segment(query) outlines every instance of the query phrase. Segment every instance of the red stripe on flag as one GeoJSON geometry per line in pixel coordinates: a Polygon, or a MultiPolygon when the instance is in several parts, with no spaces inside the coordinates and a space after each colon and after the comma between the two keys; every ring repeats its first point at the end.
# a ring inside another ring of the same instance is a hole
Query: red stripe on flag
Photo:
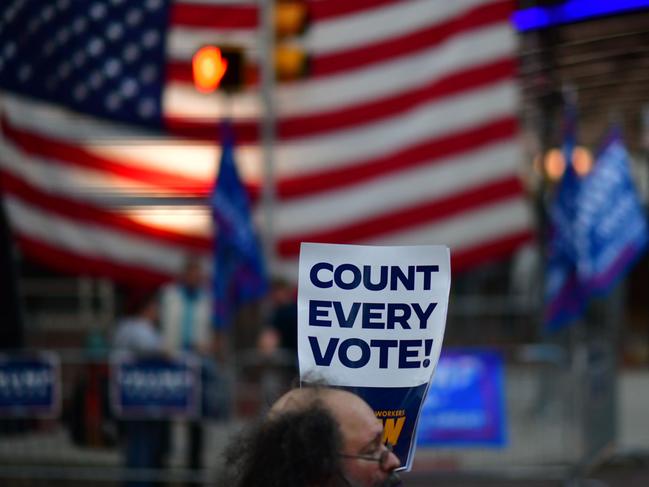
{"type": "Polygon", "coordinates": [[[439,199],[351,223],[339,227],[286,238],[279,240],[277,248],[280,255],[286,257],[298,255],[301,242],[307,241],[327,243],[352,243],[418,226],[422,224],[445,219],[474,208],[520,195],[523,190],[520,180],[513,176],[506,179],[476,187],[460,193],[456,193],[443,199],[439,199]]]}
{"type": "MultiPolygon", "coordinates": [[[[255,29],[258,25],[258,7],[254,5],[223,5],[215,4],[209,5],[184,2],[173,4],[170,14],[170,25],[218,29],[255,29]]],[[[326,0],[307,1],[310,20],[315,21],[328,20],[340,16],[354,14],[386,5],[395,4],[400,0],[326,0]]]]}
{"type": "Polygon", "coordinates": [[[24,152],[31,155],[48,159],[49,162],[78,166],[101,171],[113,175],[163,188],[169,191],[179,191],[187,195],[206,195],[210,190],[210,184],[201,179],[192,178],[175,173],[170,173],[129,164],[125,164],[93,154],[77,145],[46,136],[33,133],[13,126],[5,118],[2,122],[2,132],[18,147],[24,152]]]}
{"type": "Polygon", "coordinates": [[[361,13],[366,10],[392,4],[397,4],[401,0],[356,0],[352,1],[346,0],[329,0],[325,1],[319,0],[310,0],[308,3],[309,14],[313,20],[320,21],[340,16],[361,13]]]}
{"type": "MultiPolygon", "coordinates": [[[[167,115],[163,118],[165,127],[171,134],[195,140],[201,140],[219,143],[220,139],[217,128],[218,124],[216,119],[190,119],[185,117],[172,115],[167,115]]],[[[255,144],[259,142],[259,131],[258,122],[254,121],[237,121],[233,126],[235,138],[237,144],[255,144]]]]}
{"type": "Polygon", "coordinates": [[[76,275],[106,277],[130,286],[147,287],[154,288],[172,279],[174,276],[137,265],[123,264],[117,262],[108,256],[104,259],[86,256],[80,253],[67,251],[60,247],[49,245],[41,241],[35,240],[23,235],[17,235],[16,239],[23,254],[34,260],[66,274],[76,275]]]}
{"type": "Polygon", "coordinates": [[[182,2],[173,4],[170,11],[170,24],[174,26],[189,27],[195,27],[211,29],[256,29],[258,24],[258,9],[256,5],[222,5],[214,4],[210,5],[200,4],[195,4],[182,2]]]}
{"type": "Polygon", "coordinates": [[[77,221],[107,228],[120,233],[127,233],[138,237],[150,239],[156,242],[178,245],[189,248],[206,251],[212,249],[212,239],[191,236],[144,224],[133,220],[114,211],[105,210],[91,205],[86,202],[72,200],[49,194],[37,189],[6,171],[0,171],[0,182],[3,192],[11,194],[32,205],[43,209],[42,211],[62,216],[77,221]]]}
{"type": "Polygon", "coordinates": [[[473,151],[483,146],[512,138],[518,131],[518,120],[512,116],[499,119],[490,120],[485,124],[446,136],[426,141],[418,144],[371,160],[350,162],[342,167],[311,174],[282,179],[278,183],[277,192],[281,199],[289,199],[345,187],[425,164],[432,164],[441,159],[465,152],[473,151]]]}
{"type": "MultiPolygon", "coordinates": [[[[282,117],[277,124],[278,137],[283,140],[287,140],[343,130],[350,127],[356,127],[400,114],[417,107],[427,102],[511,78],[515,72],[514,59],[506,58],[484,65],[475,66],[436,80],[422,87],[380,99],[375,99],[370,102],[353,105],[341,109],[300,116],[282,117]]],[[[176,116],[169,116],[165,118],[166,127],[174,134],[201,140],[213,140],[217,121],[212,119],[192,119],[176,116]]],[[[244,143],[257,142],[257,123],[240,121],[234,125],[237,132],[237,141],[244,143]]]]}
{"type": "Polygon", "coordinates": [[[384,63],[438,44],[459,33],[464,34],[473,29],[484,27],[490,24],[507,21],[511,13],[511,5],[504,3],[498,2],[477,7],[461,13],[457,18],[399,37],[391,38],[365,46],[324,55],[315,56],[311,62],[311,75],[315,77],[329,75],[344,71],[348,71],[361,68],[370,64],[379,62],[384,63]]]}
{"type": "MultiPolygon", "coordinates": [[[[507,2],[496,2],[474,8],[449,21],[431,26],[404,36],[388,39],[361,47],[334,52],[330,54],[313,55],[310,60],[310,71],[307,78],[314,78],[335,74],[343,71],[348,72],[379,62],[387,62],[441,43],[453,35],[484,27],[490,24],[507,21],[512,11],[511,5],[507,2]]],[[[185,83],[193,83],[191,62],[179,61],[174,61],[167,64],[167,80],[185,83]]],[[[255,86],[260,79],[258,66],[250,64],[245,67],[244,79],[247,86],[255,86]]]]}
{"type": "Polygon", "coordinates": [[[288,117],[280,120],[278,124],[278,134],[283,139],[297,138],[329,131],[337,131],[394,116],[420,106],[424,103],[513,77],[515,70],[515,65],[512,59],[508,58],[484,65],[475,66],[462,71],[453,73],[424,86],[407,92],[401,92],[395,95],[329,112],[320,112],[314,115],[288,117]]]}
{"type": "MultiPolygon", "coordinates": [[[[4,118],[1,123],[3,134],[26,154],[46,159],[51,163],[72,166],[76,166],[103,172],[111,176],[118,176],[133,181],[143,183],[149,186],[155,186],[166,192],[182,193],[183,197],[206,197],[211,191],[213,183],[205,180],[145,167],[135,163],[127,164],[93,154],[77,145],[50,137],[20,129],[12,125],[4,118]]],[[[252,200],[257,200],[261,190],[259,185],[247,183],[246,188],[252,200]]]]}

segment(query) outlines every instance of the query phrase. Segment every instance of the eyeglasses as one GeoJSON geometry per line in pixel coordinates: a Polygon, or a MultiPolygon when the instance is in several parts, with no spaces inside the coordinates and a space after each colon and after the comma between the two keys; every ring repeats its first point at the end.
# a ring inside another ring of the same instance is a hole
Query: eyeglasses
{"type": "Polygon", "coordinates": [[[385,450],[383,450],[379,456],[364,455],[360,454],[356,455],[348,454],[340,454],[341,458],[358,459],[376,462],[378,463],[381,470],[387,470],[389,465],[389,459],[390,455],[393,451],[393,445],[390,443],[385,443],[385,450]]]}

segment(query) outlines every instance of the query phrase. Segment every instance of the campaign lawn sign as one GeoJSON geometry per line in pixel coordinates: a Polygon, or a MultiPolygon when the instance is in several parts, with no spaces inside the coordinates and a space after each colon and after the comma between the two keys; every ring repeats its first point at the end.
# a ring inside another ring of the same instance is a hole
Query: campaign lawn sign
{"type": "Polygon", "coordinates": [[[504,361],[500,351],[480,349],[447,349],[441,355],[420,416],[417,441],[418,446],[451,447],[504,447],[507,442],[506,418],[504,400],[504,361]]]}
{"type": "Polygon", "coordinates": [[[201,403],[201,382],[199,361],[189,355],[183,355],[172,358],[153,357],[139,358],[131,354],[116,353],[111,356],[111,404],[116,416],[124,419],[147,418],[151,419],[168,417],[193,418],[199,416],[201,403]]]}
{"type": "Polygon", "coordinates": [[[56,355],[49,353],[40,353],[35,355],[27,354],[0,354],[0,417],[55,417],[60,413],[61,396],[60,363],[56,355]]]}
{"type": "Polygon", "coordinates": [[[348,389],[362,397],[373,409],[384,425],[383,440],[391,443],[405,470],[409,470],[414,457],[418,419],[441,349],[446,319],[450,286],[450,253],[448,247],[432,245],[408,246],[367,246],[301,243],[299,263],[298,311],[298,351],[301,382],[319,381],[348,389]]]}

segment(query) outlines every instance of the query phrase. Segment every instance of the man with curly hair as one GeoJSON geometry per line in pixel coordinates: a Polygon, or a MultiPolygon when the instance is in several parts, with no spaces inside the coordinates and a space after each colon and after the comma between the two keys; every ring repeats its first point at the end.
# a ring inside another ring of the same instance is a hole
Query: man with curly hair
{"type": "Polygon", "coordinates": [[[400,466],[400,461],[382,441],[382,425],[368,405],[356,395],[343,390],[320,387],[309,387],[289,391],[276,402],[265,419],[234,442],[226,452],[226,463],[229,473],[227,485],[242,487],[378,487],[399,485],[399,479],[394,470],[400,466]]]}

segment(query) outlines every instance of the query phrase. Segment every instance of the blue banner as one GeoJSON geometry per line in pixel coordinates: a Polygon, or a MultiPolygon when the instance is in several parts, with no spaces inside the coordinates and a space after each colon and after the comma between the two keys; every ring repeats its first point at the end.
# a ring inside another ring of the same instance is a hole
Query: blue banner
{"type": "Polygon", "coordinates": [[[214,220],[217,227],[217,234],[215,240],[215,269],[213,273],[214,305],[214,326],[219,329],[229,327],[240,304],[265,296],[267,289],[267,281],[264,260],[255,232],[252,220],[248,195],[239,177],[234,157],[234,138],[231,127],[227,121],[223,125],[222,149],[218,179],[210,201],[214,220]]]}
{"type": "Polygon", "coordinates": [[[637,196],[629,167],[629,157],[618,131],[612,130],[598,154],[593,168],[586,176],[579,178],[569,163],[559,185],[550,209],[551,233],[548,245],[548,259],[546,275],[546,305],[544,321],[548,330],[557,330],[582,315],[590,299],[606,292],[626,275],[631,266],[643,253],[649,242],[649,232],[646,215],[637,196]]]}
{"type": "Polygon", "coordinates": [[[496,351],[480,350],[458,350],[443,351],[441,356],[425,401],[419,422],[417,441],[419,446],[439,446],[468,447],[479,446],[502,447],[507,444],[507,433],[504,397],[504,368],[502,355],[496,351]]]}
{"type": "Polygon", "coordinates": [[[200,414],[201,392],[200,363],[188,355],[174,359],[152,358],[140,359],[124,354],[116,354],[111,359],[111,403],[116,416],[122,418],[137,418],[196,417],[200,414]]]}
{"type": "Polygon", "coordinates": [[[7,417],[53,417],[59,414],[60,408],[60,367],[58,359],[54,355],[46,354],[35,356],[22,356],[0,355],[0,416],[7,417]]]}
{"type": "Polygon", "coordinates": [[[577,217],[575,221],[575,243],[577,254],[577,272],[585,292],[591,295],[603,294],[624,275],[630,266],[645,250],[649,241],[649,231],[646,215],[641,205],[634,186],[629,166],[629,156],[617,130],[613,130],[609,135],[597,158],[596,164],[591,172],[583,181],[577,204],[577,217]]]}
{"type": "Polygon", "coordinates": [[[544,321],[548,330],[557,330],[582,314],[586,303],[581,286],[577,278],[576,267],[577,253],[574,240],[574,223],[577,218],[577,196],[581,190],[581,181],[570,164],[568,165],[556,191],[555,197],[550,208],[550,232],[548,244],[548,253],[545,280],[545,312],[544,321]]]}

